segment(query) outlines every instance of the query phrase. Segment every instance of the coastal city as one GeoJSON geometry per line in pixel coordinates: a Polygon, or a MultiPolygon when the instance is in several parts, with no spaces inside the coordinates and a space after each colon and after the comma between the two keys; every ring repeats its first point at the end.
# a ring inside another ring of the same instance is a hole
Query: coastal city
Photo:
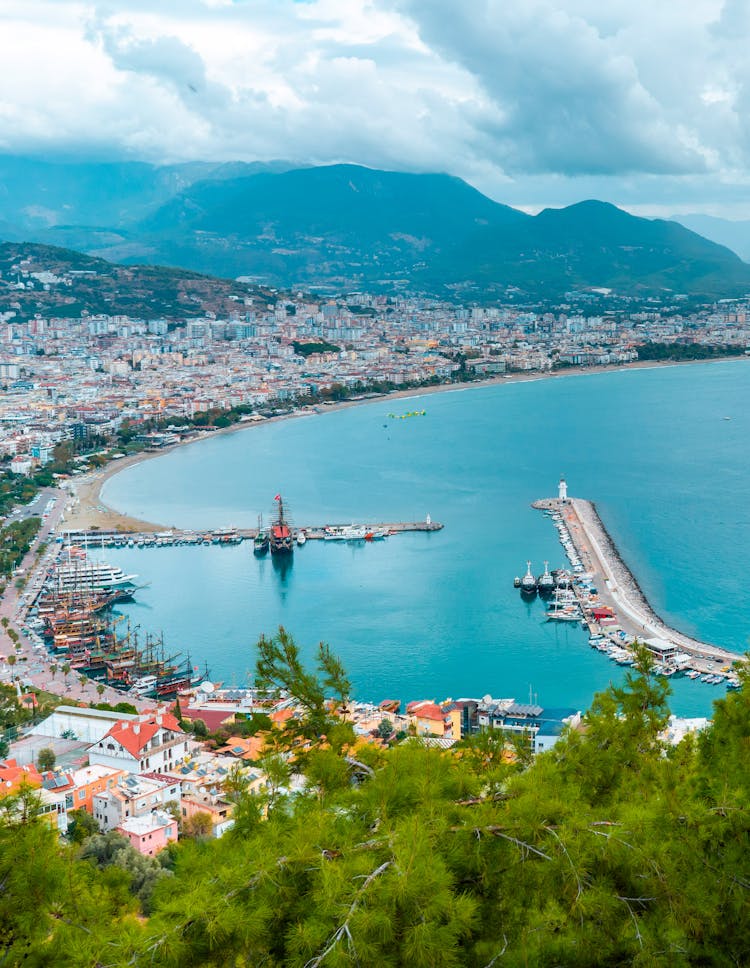
{"type": "Polygon", "coordinates": [[[750,643],[746,602],[750,559],[750,224],[747,49],[750,5],[733,0],[701,4],[457,3],[446,0],[192,0],[164,3],[23,0],[0,9],[0,968],[725,968],[750,964],[750,643]]]}
{"type": "Polygon", "coordinates": [[[642,364],[667,359],[678,349],[680,360],[745,354],[750,346],[750,300],[724,300],[696,313],[679,312],[679,299],[647,311],[629,312],[626,299],[618,309],[604,314],[587,314],[585,299],[557,314],[522,311],[511,306],[463,306],[426,299],[352,293],[344,299],[313,299],[309,296],[276,294],[277,302],[237,293],[227,304],[237,307],[224,317],[208,310],[204,317],[150,319],[97,315],[22,318],[17,288],[64,289],[71,279],[22,260],[6,272],[4,304],[0,297],[0,387],[0,458],[14,475],[29,475],[52,460],[56,443],[74,441],[80,465],[86,465],[85,451],[112,444],[124,423],[130,428],[128,439],[157,422],[163,432],[144,441],[155,448],[176,442],[185,423],[222,426],[220,414],[241,408],[241,420],[261,420],[272,412],[295,407],[323,405],[375,392],[480,379],[504,380],[568,372],[572,369],[642,364]]]}
{"type": "MultiPolygon", "coordinates": [[[[750,345],[750,301],[731,301],[685,317],[673,308],[629,315],[537,314],[506,307],[467,307],[412,298],[357,295],[340,300],[279,296],[277,302],[254,307],[250,296],[226,318],[144,319],[105,315],[16,321],[12,301],[5,310],[0,349],[0,450],[7,480],[34,480],[48,465],[57,468],[26,511],[41,518],[41,529],[20,548],[4,591],[0,679],[14,688],[22,705],[61,690],[61,705],[20,733],[8,730],[0,776],[11,791],[23,783],[39,789],[45,809],[65,832],[71,808],[89,811],[102,832],[117,829],[139,852],[151,855],[204,815],[214,837],[231,828],[233,806],[223,787],[240,772],[251,790],[265,789],[264,756],[274,747],[272,733],[234,728],[261,714],[271,730],[303,712],[291,695],[263,696],[253,689],[224,689],[183,656],[165,656],[163,643],[116,631],[112,608],[138,594],[130,575],[87,561],[87,541],[96,539],[101,548],[251,541],[262,555],[279,530],[279,552],[310,539],[365,541],[442,525],[432,522],[285,530],[281,504],[277,526],[265,532],[230,529],[204,533],[163,531],[100,506],[101,467],[116,467],[128,453],[131,460],[230,425],[221,415],[250,423],[406,388],[480,379],[504,380],[645,362],[649,346],[742,356],[750,345]],[[42,748],[57,766],[47,771],[38,768],[42,748]]],[[[588,502],[569,500],[564,480],[557,497],[537,505],[552,516],[569,560],[569,571],[515,579],[523,597],[547,592],[550,622],[581,622],[588,627],[590,645],[621,665],[633,665],[632,645],[641,637],[662,675],[679,674],[738,687],[733,653],[689,639],[664,625],[650,610],[588,502]]],[[[397,737],[417,736],[444,749],[488,727],[510,738],[524,737],[532,754],[551,748],[565,728],[580,728],[581,710],[486,696],[482,699],[382,701],[332,706],[334,714],[353,726],[359,742],[386,745],[397,737]]],[[[65,278],[14,266],[16,285],[65,286],[65,278]]],[[[672,718],[663,739],[675,742],[707,721],[672,718]]],[[[5,533],[25,520],[7,495],[5,533]]]]}

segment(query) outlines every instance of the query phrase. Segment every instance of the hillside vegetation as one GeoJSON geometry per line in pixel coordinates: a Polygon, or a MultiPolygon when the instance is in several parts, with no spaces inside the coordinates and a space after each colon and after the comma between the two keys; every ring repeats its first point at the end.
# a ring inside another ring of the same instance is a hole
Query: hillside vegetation
{"type": "Polygon", "coordinates": [[[220,841],[188,839],[160,854],[162,872],[113,859],[112,846],[102,841],[61,847],[48,827],[6,798],[0,840],[0,964],[42,966],[260,966],[444,968],[506,966],[734,966],[750,964],[749,878],[750,784],[747,751],[750,740],[750,690],[746,677],[742,689],[717,703],[713,728],[668,750],[656,739],[667,718],[667,684],[645,671],[631,674],[623,688],[612,687],[595,698],[583,732],[572,732],[528,767],[522,747],[510,765],[498,738],[482,734],[447,754],[411,739],[384,751],[368,746],[351,751],[349,728],[328,718],[321,696],[348,688],[339,663],[324,649],[320,677],[301,668],[294,644],[284,633],[262,644],[259,669],[265,682],[294,684],[306,711],[292,735],[279,735],[280,746],[325,732],[326,741],[297,761],[306,778],[305,793],[285,794],[287,765],[274,753],[264,763],[271,782],[262,799],[235,789],[237,825],[220,841]]]}

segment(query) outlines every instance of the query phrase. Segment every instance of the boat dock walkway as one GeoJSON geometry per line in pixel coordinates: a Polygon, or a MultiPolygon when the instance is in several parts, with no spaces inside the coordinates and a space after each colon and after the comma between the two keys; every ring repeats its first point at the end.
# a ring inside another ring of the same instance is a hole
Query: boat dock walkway
{"type": "MultiPolygon", "coordinates": [[[[66,543],[105,547],[131,545],[153,547],[180,544],[235,544],[254,539],[258,533],[258,528],[229,528],[204,529],[170,529],[158,532],[132,532],[116,530],[58,530],[58,537],[63,537],[66,543]]],[[[330,540],[330,534],[353,528],[359,528],[385,536],[411,532],[435,532],[443,529],[443,524],[428,519],[424,521],[379,523],[363,525],[335,524],[293,527],[292,532],[295,537],[302,531],[307,540],[330,540]]]]}
{"type": "MultiPolygon", "coordinates": [[[[684,666],[708,674],[724,670],[735,662],[744,660],[742,655],[719,646],[701,641],[671,628],[655,613],[629,569],[622,559],[593,502],[579,498],[553,499],[535,501],[532,507],[561,515],[585,571],[591,575],[598,594],[599,603],[611,606],[620,627],[627,633],[640,640],[658,639],[672,647],[692,660],[684,666]]],[[[591,618],[592,606],[580,588],[575,590],[584,615],[591,618]]]]}

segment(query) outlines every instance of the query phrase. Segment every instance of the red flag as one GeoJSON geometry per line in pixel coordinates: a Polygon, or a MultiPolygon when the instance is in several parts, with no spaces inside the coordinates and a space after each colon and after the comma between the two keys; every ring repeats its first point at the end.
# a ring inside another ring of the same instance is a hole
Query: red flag
{"type": "Polygon", "coordinates": [[[280,501],[281,499],[281,497],[278,493],[274,498],[275,501],[280,501]]]}

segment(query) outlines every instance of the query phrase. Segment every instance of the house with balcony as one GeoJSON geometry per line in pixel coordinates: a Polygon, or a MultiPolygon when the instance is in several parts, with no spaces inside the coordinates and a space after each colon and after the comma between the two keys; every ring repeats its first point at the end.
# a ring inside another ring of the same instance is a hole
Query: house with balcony
{"type": "Polygon", "coordinates": [[[135,719],[118,721],[100,740],[88,747],[89,763],[115,767],[129,773],[169,772],[188,755],[188,737],[182,731],[175,717],[171,713],[144,714],[135,719]]]}

